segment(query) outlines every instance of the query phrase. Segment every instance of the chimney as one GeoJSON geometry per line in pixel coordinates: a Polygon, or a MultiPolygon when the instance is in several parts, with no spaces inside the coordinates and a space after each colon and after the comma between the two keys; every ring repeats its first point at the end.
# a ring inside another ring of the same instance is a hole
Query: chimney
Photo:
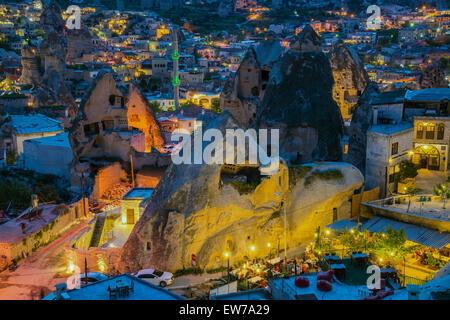
{"type": "Polygon", "coordinates": [[[375,107],[373,109],[373,125],[377,125],[378,119],[378,109],[379,108],[375,107]]]}
{"type": "Polygon", "coordinates": [[[67,292],[67,284],[64,282],[55,285],[56,290],[55,299],[58,300],[64,300],[67,292]]]}

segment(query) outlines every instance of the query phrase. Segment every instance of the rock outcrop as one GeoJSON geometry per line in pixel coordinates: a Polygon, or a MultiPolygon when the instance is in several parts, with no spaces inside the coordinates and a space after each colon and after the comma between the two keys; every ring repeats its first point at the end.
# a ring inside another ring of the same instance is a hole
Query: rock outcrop
{"type": "Polygon", "coordinates": [[[292,50],[304,52],[310,51],[314,51],[318,52],[322,51],[322,41],[321,39],[308,23],[300,33],[295,41],[291,44],[290,49],[292,50]]]}
{"type": "Polygon", "coordinates": [[[77,112],[77,105],[73,97],[70,92],[64,84],[64,80],[60,74],[53,67],[49,67],[51,68],[47,69],[41,81],[37,86],[35,90],[35,96],[34,105],[38,107],[43,106],[66,106],[68,110],[70,118],[74,118],[77,112]]]}
{"type": "MultiPolygon", "coordinates": [[[[230,263],[237,263],[253,257],[249,247],[255,246],[256,250],[253,254],[257,256],[267,255],[269,250],[266,243],[276,243],[283,233],[283,217],[280,213],[284,202],[287,201],[288,247],[293,247],[313,237],[316,226],[330,224],[333,218],[333,208],[339,211],[339,218],[348,217],[350,212],[349,198],[355,190],[361,186],[363,178],[360,172],[351,165],[343,163],[310,164],[309,173],[297,179],[289,191],[288,169],[282,164],[279,171],[262,179],[258,174],[258,168],[245,165],[228,166],[219,164],[203,165],[188,164],[172,165],[167,169],[154,193],[146,210],[135,226],[124,248],[122,271],[133,272],[142,268],[155,267],[173,271],[191,265],[191,255],[196,254],[197,267],[205,268],[220,267],[223,263],[223,252],[230,252],[230,263]],[[310,183],[305,183],[305,178],[312,176],[318,177],[317,172],[333,169],[341,172],[343,176],[330,180],[320,180],[320,178],[309,178],[310,183]],[[248,184],[252,186],[251,190],[238,188],[243,185],[248,184]],[[275,192],[285,194],[285,197],[276,196],[275,192]]],[[[223,132],[228,128],[239,128],[239,123],[226,111],[206,125],[206,129],[215,128],[223,132]]]]}
{"type": "Polygon", "coordinates": [[[333,92],[333,98],[340,108],[342,117],[345,120],[350,121],[355,107],[358,100],[365,88],[369,80],[368,76],[357,53],[354,49],[346,47],[341,41],[332,49],[330,56],[330,61],[334,79],[333,92]]]}
{"type": "Polygon", "coordinates": [[[152,110],[148,103],[148,101],[142,94],[139,88],[132,82],[129,87],[126,99],[127,117],[129,126],[138,129],[145,134],[145,152],[151,152],[152,148],[163,151],[164,139],[161,133],[161,128],[155,118],[152,110]]]}
{"type": "Polygon", "coordinates": [[[25,45],[21,50],[21,57],[22,73],[19,79],[19,84],[28,84],[35,85],[39,83],[41,78],[40,69],[38,58],[36,54],[36,48],[29,45],[25,45]]]}
{"type": "Polygon", "coordinates": [[[433,88],[448,88],[448,85],[445,79],[445,75],[443,70],[439,67],[438,63],[434,63],[434,64],[428,66],[423,70],[419,80],[420,89],[433,88]]]}
{"type": "Polygon", "coordinates": [[[359,99],[355,109],[355,112],[352,118],[349,133],[349,138],[348,161],[359,169],[364,175],[365,171],[366,152],[367,142],[367,132],[373,121],[373,117],[372,100],[378,96],[379,92],[377,84],[370,82],[359,99]]]}
{"type": "Polygon", "coordinates": [[[272,128],[280,130],[280,155],[286,160],[291,162],[325,160],[337,161],[341,160],[342,152],[340,144],[340,140],[343,134],[343,124],[339,109],[336,103],[332,98],[333,79],[330,64],[326,56],[322,52],[310,51],[301,52],[290,50],[274,65],[270,74],[270,80],[261,106],[252,127],[261,128],[272,128]]]}
{"type": "Polygon", "coordinates": [[[72,63],[83,62],[78,60],[84,56],[82,55],[92,53],[95,49],[92,40],[93,37],[87,28],[68,30],[67,35],[67,54],[65,59],[68,64],[72,63]]]}
{"type": "Polygon", "coordinates": [[[65,23],[62,17],[62,11],[56,0],[51,0],[47,6],[44,9],[40,16],[40,23],[41,27],[46,33],[55,32],[61,35],[65,27],[65,23]]]}
{"type": "Polygon", "coordinates": [[[277,40],[268,40],[260,43],[256,48],[250,47],[241,63],[239,68],[234,76],[229,78],[225,84],[220,97],[220,105],[222,110],[229,110],[233,115],[243,126],[247,126],[253,121],[260,103],[263,99],[269,78],[270,71],[273,65],[279,58],[282,54],[282,48],[277,40]]]}

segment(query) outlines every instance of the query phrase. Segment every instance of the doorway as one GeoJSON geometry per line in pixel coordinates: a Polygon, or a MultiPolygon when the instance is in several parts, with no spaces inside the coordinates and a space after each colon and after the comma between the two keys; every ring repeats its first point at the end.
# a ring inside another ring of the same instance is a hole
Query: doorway
{"type": "Polygon", "coordinates": [[[127,224],[133,224],[135,223],[134,214],[134,209],[127,209],[127,224]]]}

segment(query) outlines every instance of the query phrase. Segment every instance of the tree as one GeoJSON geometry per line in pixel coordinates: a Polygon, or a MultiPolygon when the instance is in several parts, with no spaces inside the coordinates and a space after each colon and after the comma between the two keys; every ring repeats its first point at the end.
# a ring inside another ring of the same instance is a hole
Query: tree
{"type": "Polygon", "coordinates": [[[383,233],[377,233],[375,236],[375,241],[373,244],[373,249],[378,255],[385,256],[404,256],[411,251],[406,247],[406,243],[407,237],[404,229],[399,230],[395,230],[390,226],[388,226],[383,233]]]}
{"type": "Polygon", "coordinates": [[[154,113],[160,113],[165,111],[163,110],[162,110],[159,103],[155,101],[156,102],[152,102],[149,104],[151,108],[154,113]]]}
{"type": "Polygon", "coordinates": [[[399,165],[400,170],[399,173],[396,177],[396,182],[403,181],[404,179],[411,178],[415,178],[418,174],[418,166],[413,163],[409,160],[403,160],[399,165]]]}
{"type": "Polygon", "coordinates": [[[213,98],[211,101],[211,110],[212,110],[218,113],[221,113],[220,105],[220,101],[219,98],[213,98]]]}

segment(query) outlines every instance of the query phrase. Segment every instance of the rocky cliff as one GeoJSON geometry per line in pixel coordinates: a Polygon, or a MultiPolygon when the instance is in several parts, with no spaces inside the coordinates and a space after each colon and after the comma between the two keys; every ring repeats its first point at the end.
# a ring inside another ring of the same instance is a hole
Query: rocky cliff
{"type": "Polygon", "coordinates": [[[350,120],[355,107],[358,100],[365,88],[369,80],[368,76],[358,55],[353,49],[346,46],[340,41],[333,49],[330,54],[330,61],[334,79],[333,92],[333,98],[340,108],[343,119],[350,120]]]}
{"type": "MultiPolygon", "coordinates": [[[[313,237],[316,226],[332,223],[333,208],[339,210],[340,218],[348,217],[350,210],[348,200],[354,190],[361,186],[363,178],[360,172],[351,165],[343,163],[316,163],[307,168],[298,169],[299,174],[289,187],[288,168],[281,164],[279,171],[270,176],[260,177],[257,168],[244,165],[238,166],[230,171],[229,167],[218,164],[204,165],[172,164],[165,172],[144,213],[135,226],[124,248],[121,270],[131,272],[147,267],[155,267],[173,271],[180,268],[190,266],[192,254],[196,254],[197,265],[203,268],[219,267],[223,265],[225,252],[229,252],[231,264],[253,257],[269,254],[267,242],[276,243],[283,235],[283,221],[281,211],[284,202],[287,202],[288,246],[292,248],[313,237]],[[342,174],[328,180],[321,179],[319,172],[334,170],[342,174]],[[251,245],[256,247],[255,253],[250,251],[251,245]],[[283,193],[285,197],[277,196],[274,192],[283,193]]],[[[216,128],[223,132],[228,128],[239,128],[239,123],[226,111],[209,123],[206,128],[216,128]]]]}
{"type": "Polygon", "coordinates": [[[280,155],[288,161],[299,161],[328,160],[339,161],[341,157],[340,139],[343,133],[343,124],[339,109],[336,103],[332,98],[333,79],[330,64],[327,58],[322,52],[312,51],[301,52],[297,51],[288,51],[273,67],[270,74],[270,80],[261,106],[252,126],[259,128],[278,128],[280,132],[280,155]]]}
{"type": "Polygon", "coordinates": [[[34,102],[36,107],[41,106],[49,106],[62,105],[67,107],[71,116],[74,117],[77,112],[77,105],[73,97],[70,92],[65,85],[62,76],[52,67],[45,71],[45,73],[41,81],[37,86],[35,90],[35,100],[34,102]]]}
{"type": "Polygon", "coordinates": [[[365,171],[366,150],[367,144],[367,132],[373,121],[373,111],[371,103],[374,98],[379,94],[379,90],[377,84],[370,82],[367,86],[361,97],[359,99],[351,123],[349,133],[349,138],[348,161],[359,169],[364,175],[365,171]]]}

